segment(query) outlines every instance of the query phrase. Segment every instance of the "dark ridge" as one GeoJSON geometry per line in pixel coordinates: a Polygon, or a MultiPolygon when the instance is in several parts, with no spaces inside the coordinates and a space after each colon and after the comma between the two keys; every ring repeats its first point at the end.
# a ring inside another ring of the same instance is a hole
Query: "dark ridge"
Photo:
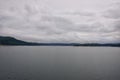
{"type": "Polygon", "coordinates": [[[13,45],[18,46],[22,45],[31,46],[107,46],[116,47],[120,47],[120,43],[81,43],[83,44],[79,43],[39,43],[27,42],[20,40],[16,39],[12,37],[0,36],[0,45],[13,45]]]}

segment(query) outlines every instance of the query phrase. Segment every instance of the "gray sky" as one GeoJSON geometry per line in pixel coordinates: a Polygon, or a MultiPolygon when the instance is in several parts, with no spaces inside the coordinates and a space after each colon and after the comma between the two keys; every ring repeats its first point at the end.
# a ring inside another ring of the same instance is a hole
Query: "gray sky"
{"type": "Polygon", "coordinates": [[[90,42],[110,42],[114,43],[116,42],[120,42],[120,1],[118,0],[0,0],[0,35],[11,36],[15,37],[19,39],[27,41],[40,42],[79,42],[83,43],[90,42]]]}

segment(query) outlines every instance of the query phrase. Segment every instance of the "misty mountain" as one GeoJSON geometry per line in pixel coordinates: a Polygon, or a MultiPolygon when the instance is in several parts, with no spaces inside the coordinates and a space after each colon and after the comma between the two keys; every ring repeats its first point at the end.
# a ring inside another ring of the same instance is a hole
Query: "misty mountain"
{"type": "Polygon", "coordinates": [[[0,45],[13,45],[17,46],[20,45],[33,46],[107,46],[116,47],[120,47],[120,43],[81,43],[83,44],[79,43],[40,43],[26,42],[21,40],[15,39],[17,38],[10,37],[0,36],[0,45]]]}

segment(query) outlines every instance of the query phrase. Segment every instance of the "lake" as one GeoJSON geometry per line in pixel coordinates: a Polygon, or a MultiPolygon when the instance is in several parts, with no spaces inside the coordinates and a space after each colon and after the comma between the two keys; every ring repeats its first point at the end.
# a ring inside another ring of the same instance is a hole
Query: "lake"
{"type": "Polygon", "coordinates": [[[114,47],[70,47],[50,46],[26,46],[0,46],[0,80],[120,80],[120,48],[114,47]]]}

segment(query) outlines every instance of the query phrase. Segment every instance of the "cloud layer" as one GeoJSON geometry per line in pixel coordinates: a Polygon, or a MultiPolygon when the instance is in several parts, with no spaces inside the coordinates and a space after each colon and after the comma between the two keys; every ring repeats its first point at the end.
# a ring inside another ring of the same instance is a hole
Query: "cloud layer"
{"type": "Polygon", "coordinates": [[[16,3],[20,3],[19,2],[11,0],[7,2],[7,0],[0,0],[2,4],[0,7],[0,35],[13,36],[19,39],[28,41],[39,42],[79,42],[83,43],[94,42],[103,42],[101,43],[107,42],[107,43],[111,42],[113,43],[120,42],[120,2],[110,3],[112,4],[102,11],[79,11],[73,10],[71,11],[67,10],[65,11],[51,10],[48,5],[46,8],[46,6],[40,3],[35,1],[36,0],[31,0],[27,2],[21,1],[20,5],[15,5],[16,3]],[[11,2],[13,4],[14,2],[14,5],[10,6],[11,2]]]}

